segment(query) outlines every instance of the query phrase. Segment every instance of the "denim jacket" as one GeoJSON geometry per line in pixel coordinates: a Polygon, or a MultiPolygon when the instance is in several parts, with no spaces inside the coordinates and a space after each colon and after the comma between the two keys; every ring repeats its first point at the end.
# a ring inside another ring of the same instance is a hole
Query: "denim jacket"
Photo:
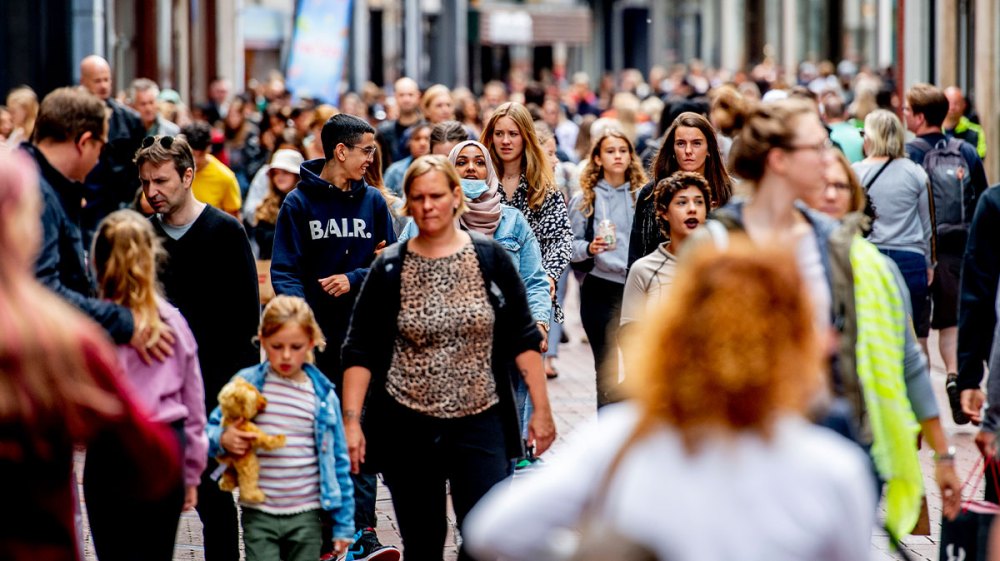
{"type": "MultiPolygon", "coordinates": [[[[350,474],[350,463],[343,426],[340,401],[334,391],[334,385],[313,364],[305,364],[302,368],[309,378],[319,399],[315,416],[315,434],[320,471],[321,504],[323,509],[331,514],[333,519],[333,538],[338,539],[351,539],[354,534],[354,492],[350,474]]],[[[206,429],[209,440],[209,457],[216,457],[224,452],[220,445],[222,413],[218,405],[210,415],[206,429]]],[[[233,378],[241,377],[255,386],[259,391],[263,391],[266,374],[271,367],[268,361],[258,365],[240,370],[233,378]]]]}
{"type": "MultiPolygon", "coordinates": [[[[499,225],[492,238],[505,248],[513,261],[525,288],[531,314],[536,323],[541,322],[548,326],[552,308],[549,285],[542,263],[540,246],[527,220],[518,209],[502,203],[501,208],[502,213],[499,225]]],[[[417,235],[418,230],[415,223],[410,221],[400,234],[397,241],[402,242],[417,235]]]]}

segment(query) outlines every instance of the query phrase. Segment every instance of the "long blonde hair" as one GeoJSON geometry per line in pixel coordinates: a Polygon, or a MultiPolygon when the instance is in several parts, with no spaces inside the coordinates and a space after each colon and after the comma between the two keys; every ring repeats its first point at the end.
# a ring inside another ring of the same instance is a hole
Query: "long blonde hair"
{"type": "MultiPolygon", "coordinates": [[[[275,334],[288,324],[293,323],[300,326],[311,340],[313,345],[321,352],[326,349],[326,340],[311,308],[303,298],[285,295],[279,295],[272,299],[266,306],[263,312],[257,338],[262,340],[275,334]]],[[[315,362],[314,352],[309,351],[306,358],[307,362],[311,363],[315,362]]]]}
{"type": "Polygon", "coordinates": [[[157,269],[165,254],[159,239],[149,221],[135,211],[125,209],[112,212],[99,225],[94,237],[92,254],[97,274],[99,294],[104,298],[130,309],[135,314],[135,331],[150,330],[149,343],[153,344],[158,340],[166,326],[159,314],[157,300],[163,296],[157,278],[157,269]]]}
{"type": "Polygon", "coordinates": [[[592,145],[589,157],[580,178],[580,185],[582,197],[579,209],[583,212],[584,216],[590,217],[594,211],[594,202],[596,197],[595,188],[597,184],[603,177],[604,171],[602,167],[594,163],[594,159],[599,156],[604,141],[609,138],[615,138],[623,140],[629,148],[630,162],[625,174],[626,181],[630,182],[629,191],[634,202],[638,192],[646,182],[647,178],[642,166],[641,160],[637,154],[632,143],[626,134],[618,130],[610,129],[600,136],[592,145]]]}
{"type": "Polygon", "coordinates": [[[535,132],[534,123],[528,110],[521,104],[514,102],[508,102],[499,106],[492,114],[480,137],[480,142],[488,148],[494,164],[499,172],[503,173],[503,163],[494,145],[493,136],[497,121],[503,117],[508,117],[514,121],[523,139],[523,148],[521,168],[527,182],[529,207],[536,211],[540,209],[549,191],[555,188],[555,180],[553,170],[549,164],[535,132]]]}

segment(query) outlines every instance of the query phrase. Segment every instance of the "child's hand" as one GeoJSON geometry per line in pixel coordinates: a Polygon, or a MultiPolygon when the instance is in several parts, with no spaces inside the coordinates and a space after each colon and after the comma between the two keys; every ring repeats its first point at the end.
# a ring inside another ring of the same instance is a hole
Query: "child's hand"
{"type": "Polygon", "coordinates": [[[351,544],[353,540],[349,539],[335,539],[333,543],[333,551],[337,556],[344,554],[347,550],[347,549],[351,544]]]}
{"type": "Polygon", "coordinates": [[[258,435],[253,432],[243,431],[236,428],[243,420],[237,422],[228,426],[220,437],[220,446],[226,451],[234,456],[242,456],[251,448],[258,435]]]}

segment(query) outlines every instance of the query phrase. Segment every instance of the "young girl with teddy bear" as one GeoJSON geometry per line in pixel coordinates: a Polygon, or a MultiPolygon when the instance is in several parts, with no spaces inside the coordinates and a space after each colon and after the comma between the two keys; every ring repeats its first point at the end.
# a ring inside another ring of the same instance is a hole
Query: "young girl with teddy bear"
{"type": "MultiPolygon", "coordinates": [[[[354,532],[353,487],[349,475],[350,463],[343,431],[340,402],[330,380],[312,364],[314,348],[324,349],[325,340],[310,308],[300,297],[277,296],[264,309],[258,336],[267,360],[259,365],[241,370],[232,381],[245,380],[264,396],[267,406],[252,419],[257,429],[271,436],[284,436],[284,445],[259,435],[240,418],[224,422],[222,408],[217,407],[208,419],[209,454],[237,459],[260,447],[256,453],[259,464],[258,489],[253,489],[240,478],[243,536],[247,560],[315,561],[320,558],[324,517],[332,518],[334,553],[343,554],[351,543],[354,532]]],[[[222,481],[225,490],[227,480],[225,476],[222,481]]]]}

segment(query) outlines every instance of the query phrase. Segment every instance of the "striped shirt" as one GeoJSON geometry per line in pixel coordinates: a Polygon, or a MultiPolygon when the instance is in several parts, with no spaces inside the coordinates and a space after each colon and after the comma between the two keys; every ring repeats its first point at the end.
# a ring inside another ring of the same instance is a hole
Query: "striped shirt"
{"type": "Polygon", "coordinates": [[[260,466],[259,485],[267,499],[262,503],[239,503],[244,507],[257,509],[271,514],[284,515],[299,513],[321,508],[320,474],[315,433],[315,417],[317,398],[312,383],[308,378],[303,382],[294,382],[271,371],[267,372],[262,392],[267,401],[266,409],[255,417],[254,422],[266,434],[286,434],[286,445],[273,451],[257,449],[260,466]]]}

